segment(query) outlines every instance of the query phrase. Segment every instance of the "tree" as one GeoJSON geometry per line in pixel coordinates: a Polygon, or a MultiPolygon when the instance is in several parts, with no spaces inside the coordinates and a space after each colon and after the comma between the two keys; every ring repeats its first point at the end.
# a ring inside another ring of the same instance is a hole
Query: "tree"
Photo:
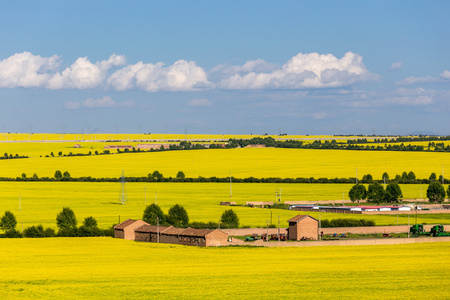
{"type": "Polygon", "coordinates": [[[83,222],[83,226],[88,228],[92,228],[97,227],[97,222],[95,218],[91,216],[90,217],[86,217],[83,222]]]}
{"type": "Polygon", "coordinates": [[[447,191],[447,196],[450,200],[450,186],[449,184],[447,191]]]}
{"type": "Polygon", "coordinates": [[[445,190],[441,183],[437,181],[434,181],[429,184],[427,191],[427,197],[431,203],[441,203],[444,201],[445,197],[445,190]]]}
{"type": "Polygon", "coordinates": [[[359,184],[355,184],[350,190],[349,193],[349,197],[352,202],[357,201],[359,205],[360,200],[362,200],[366,198],[366,189],[364,185],[359,184]]]}
{"type": "Polygon", "coordinates": [[[362,181],[365,183],[371,183],[373,182],[373,178],[371,174],[367,174],[363,176],[362,181]]]}
{"type": "Polygon", "coordinates": [[[189,221],[188,213],[187,212],[184,207],[178,204],[175,204],[174,206],[169,209],[168,216],[168,220],[170,224],[175,226],[178,227],[184,227],[188,225],[189,221]]]}
{"type": "Polygon", "coordinates": [[[231,209],[224,211],[221,217],[221,223],[227,227],[232,228],[238,228],[239,226],[239,219],[236,213],[231,209]]]}
{"type": "Polygon", "coordinates": [[[432,172],[429,178],[430,183],[432,181],[436,181],[437,178],[436,173],[433,172],[433,174],[432,172]]]}
{"type": "Polygon", "coordinates": [[[399,198],[401,198],[403,197],[402,192],[400,186],[396,183],[390,183],[386,186],[385,197],[385,201],[389,203],[391,203],[398,202],[399,198]]]}
{"type": "Polygon", "coordinates": [[[85,218],[82,227],[81,225],[78,231],[78,236],[99,236],[103,235],[101,230],[97,227],[97,221],[91,216],[85,218]]]}
{"type": "Polygon", "coordinates": [[[389,181],[389,176],[387,172],[384,172],[382,176],[383,181],[385,182],[389,181]]]}
{"type": "Polygon", "coordinates": [[[385,192],[383,187],[380,183],[376,182],[369,185],[367,194],[367,198],[370,202],[381,203],[384,201],[385,196],[385,192]]]}
{"type": "Polygon", "coordinates": [[[148,176],[149,179],[153,181],[161,182],[163,178],[163,174],[156,170],[152,173],[149,173],[148,176]]]}
{"type": "Polygon", "coordinates": [[[8,211],[5,211],[5,213],[0,220],[0,228],[4,230],[6,232],[14,231],[17,224],[16,218],[15,217],[12,212],[8,211]]]}
{"type": "Polygon", "coordinates": [[[76,229],[77,222],[76,217],[73,211],[73,210],[68,207],[64,207],[62,211],[58,214],[56,219],[57,223],[57,227],[58,227],[60,231],[68,231],[76,229]]]}
{"type": "Polygon", "coordinates": [[[71,177],[69,172],[67,171],[66,171],[63,173],[63,177],[66,178],[70,178],[71,177]]]}
{"type": "Polygon", "coordinates": [[[148,206],[147,206],[145,210],[144,209],[143,220],[144,221],[150,224],[155,225],[157,224],[157,220],[159,217],[159,223],[163,223],[165,219],[164,216],[162,209],[156,204],[152,204],[148,206]]]}
{"type": "Polygon", "coordinates": [[[407,172],[403,172],[401,178],[402,181],[404,182],[408,181],[408,176],[407,172]]]}
{"type": "Polygon", "coordinates": [[[408,178],[410,181],[414,181],[416,180],[416,176],[414,172],[412,171],[411,170],[408,174],[408,178]]]}
{"type": "Polygon", "coordinates": [[[26,174],[24,173],[22,173],[21,177],[25,179],[26,178],[26,174]]]}
{"type": "Polygon", "coordinates": [[[184,180],[185,178],[185,176],[184,172],[180,171],[179,171],[176,176],[177,179],[180,180],[184,180]]]}
{"type": "Polygon", "coordinates": [[[63,176],[60,170],[56,170],[54,175],[55,179],[61,179],[63,176]]]}

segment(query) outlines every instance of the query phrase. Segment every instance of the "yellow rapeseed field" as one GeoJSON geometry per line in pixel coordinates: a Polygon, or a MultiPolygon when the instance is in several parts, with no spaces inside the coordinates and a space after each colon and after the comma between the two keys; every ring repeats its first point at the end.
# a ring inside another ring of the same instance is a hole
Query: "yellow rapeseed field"
{"type": "Polygon", "coordinates": [[[85,298],[108,299],[260,299],[423,299],[450,299],[450,258],[448,254],[450,243],[363,246],[284,248],[246,248],[239,247],[205,248],[137,242],[108,238],[50,238],[46,239],[0,239],[0,291],[3,299],[78,299],[85,298]]]}
{"type": "MultiPolygon", "coordinates": [[[[213,176],[222,177],[228,177],[231,171],[232,176],[240,178],[251,177],[303,177],[328,178],[343,177],[348,178],[357,176],[361,179],[364,174],[371,174],[376,179],[380,179],[385,170],[392,177],[403,172],[413,171],[418,178],[428,178],[432,172],[441,174],[442,170],[450,167],[450,153],[418,152],[367,151],[290,149],[270,148],[242,148],[240,149],[219,149],[138,153],[74,157],[35,157],[27,159],[20,159],[0,160],[0,177],[17,177],[24,173],[30,177],[35,173],[40,177],[52,177],[56,170],[67,171],[74,177],[88,176],[97,177],[119,177],[123,169],[126,176],[145,176],[149,173],[158,170],[166,177],[175,177],[178,171],[183,171],[187,177],[209,177],[213,176]]],[[[95,148],[82,150],[94,152],[95,148]]]]}

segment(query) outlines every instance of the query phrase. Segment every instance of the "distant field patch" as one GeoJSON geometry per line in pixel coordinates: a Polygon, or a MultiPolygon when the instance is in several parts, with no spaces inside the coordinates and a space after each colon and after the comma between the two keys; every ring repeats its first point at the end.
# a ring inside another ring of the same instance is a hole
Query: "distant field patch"
{"type": "MultiPolygon", "coordinates": [[[[359,179],[365,174],[371,174],[376,179],[381,179],[382,173],[387,172],[393,178],[397,174],[401,175],[405,171],[413,171],[417,178],[428,178],[433,171],[439,175],[442,171],[442,165],[450,167],[450,158],[449,153],[419,152],[371,151],[330,150],[289,149],[274,148],[244,148],[240,149],[218,149],[169,151],[149,153],[138,153],[76,157],[37,157],[26,159],[0,160],[0,177],[17,177],[24,173],[30,177],[35,173],[40,177],[53,177],[55,170],[68,171],[74,177],[88,176],[97,177],[119,177],[123,169],[126,176],[145,176],[149,173],[158,170],[166,177],[175,177],[178,171],[183,171],[187,177],[228,177],[231,171],[232,176],[240,178],[251,177],[268,177],[295,178],[299,177],[330,178],[343,178],[355,177],[357,172],[359,179]]],[[[95,146],[92,150],[88,147],[78,151],[95,151],[95,146]]],[[[53,154],[58,155],[56,149],[53,154]]],[[[64,152],[68,151],[67,147],[64,152]]]]}

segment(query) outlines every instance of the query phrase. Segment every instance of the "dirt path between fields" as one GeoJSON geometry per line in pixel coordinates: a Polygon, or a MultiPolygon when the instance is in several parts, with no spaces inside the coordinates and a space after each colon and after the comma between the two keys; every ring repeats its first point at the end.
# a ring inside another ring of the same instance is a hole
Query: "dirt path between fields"
{"type": "Polygon", "coordinates": [[[275,247],[300,247],[323,246],[346,246],[369,245],[383,245],[404,244],[423,243],[446,242],[450,242],[450,237],[421,237],[417,238],[389,238],[367,239],[348,239],[344,240],[322,241],[313,241],[291,242],[265,242],[260,240],[253,242],[245,242],[241,240],[234,239],[232,242],[228,242],[228,245],[241,245],[252,246],[275,247]]]}

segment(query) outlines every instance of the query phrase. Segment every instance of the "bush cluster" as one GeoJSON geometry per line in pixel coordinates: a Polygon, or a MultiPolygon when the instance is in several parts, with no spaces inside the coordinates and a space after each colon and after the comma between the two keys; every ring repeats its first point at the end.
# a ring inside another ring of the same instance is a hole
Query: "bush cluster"
{"type": "Polygon", "coordinates": [[[357,227],[372,226],[376,226],[375,221],[371,220],[359,219],[335,219],[331,220],[325,219],[321,221],[321,227],[325,228],[332,227],[357,227]]]}

